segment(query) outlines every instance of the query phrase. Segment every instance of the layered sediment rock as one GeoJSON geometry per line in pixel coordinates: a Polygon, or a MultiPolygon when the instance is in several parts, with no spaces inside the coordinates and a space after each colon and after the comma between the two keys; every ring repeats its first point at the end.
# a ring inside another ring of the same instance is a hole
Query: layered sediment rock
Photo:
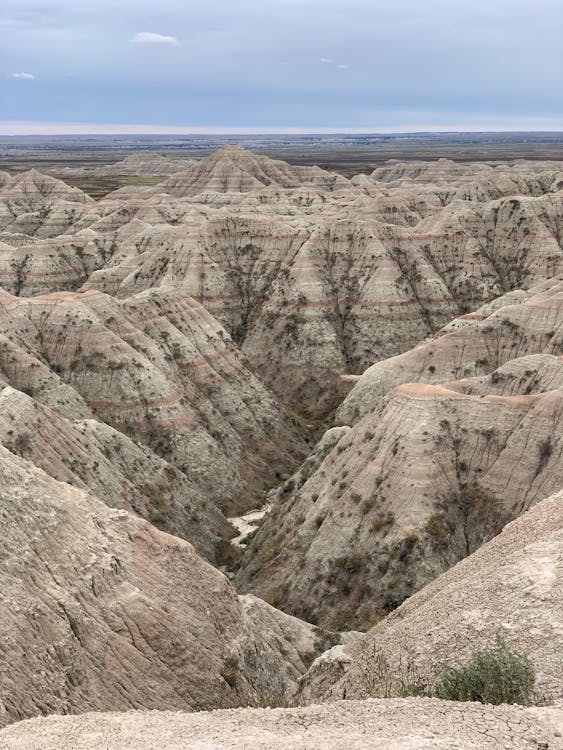
{"type": "MultiPolygon", "coordinates": [[[[402,383],[417,382],[436,384],[448,382],[462,378],[489,375],[492,379],[501,368],[512,360],[531,354],[543,354],[559,357],[563,354],[563,281],[559,278],[553,278],[532,288],[527,292],[520,290],[500,297],[474,312],[456,318],[430,339],[401,355],[377,362],[364,372],[338,410],[337,421],[351,424],[379,406],[383,398],[395,387],[402,383]]],[[[520,375],[527,371],[525,366],[520,375]]]]}
{"type": "Polygon", "coordinates": [[[246,510],[255,505],[262,489],[272,483],[297,460],[304,447],[294,426],[285,416],[276,401],[251,372],[227,333],[198,303],[179,292],[147,292],[120,302],[100,292],[54,294],[35,298],[16,298],[6,294],[0,303],[0,377],[7,384],[30,394],[34,399],[69,419],[94,418],[142,443],[186,476],[199,491],[224,511],[246,510]]]}
{"type": "Polygon", "coordinates": [[[562,485],[562,402],[561,281],[554,279],[527,291],[511,292],[471,314],[456,318],[434,337],[402,355],[375,364],[361,376],[336,414],[344,424],[326,452],[319,446],[320,460],[309,459],[292,478],[269,496],[272,509],[242,559],[238,579],[242,588],[259,593],[288,611],[327,626],[364,628],[400,604],[405,598],[499,532],[502,526],[562,485]]]}
{"type": "Polygon", "coordinates": [[[387,182],[384,174],[352,182],[315,168],[291,166],[229,146],[155,187],[118,191],[99,202],[72,202],[62,189],[42,197],[40,208],[0,220],[0,282],[10,293],[30,295],[65,289],[98,289],[123,298],[153,287],[175,287],[192,296],[218,318],[244,350],[260,377],[280,398],[310,417],[326,417],[348,390],[339,376],[360,373],[374,362],[404,352],[460,314],[466,314],[492,298],[518,288],[527,289],[559,273],[563,257],[561,227],[563,204],[555,163],[541,172],[517,165],[502,171],[439,164],[432,168],[447,177],[438,185],[434,176],[387,182]],[[489,196],[457,195],[453,189],[462,179],[466,188],[484,172],[503,185],[489,196]],[[22,242],[22,231],[31,238],[22,242]]]}
{"type": "Polygon", "coordinates": [[[260,595],[291,613],[332,629],[363,628],[385,615],[415,591],[499,532],[504,524],[562,485],[563,403],[561,390],[522,396],[471,396],[439,386],[411,384],[399,387],[376,409],[344,434],[323,461],[311,474],[301,471],[268,498],[273,506],[242,560],[238,580],[243,589],[260,595]]]}
{"type": "Polygon", "coordinates": [[[228,539],[234,532],[220,511],[186,475],[146,447],[96,419],[67,419],[22,392],[7,386],[0,390],[0,442],[13,453],[28,460],[54,478],[90,492],[111,507],[130,510],[145,518],[162,530],[190,541],[202,555],[212,562],[220,562],[223,555],[229,555],[228,539]]]}
{"type": "MultiPolygon", "coordinates": [[[[559,163],[490,165],[392,163],[350,180],[317,168],[296,167],[229,146],[150,187],[126,186],[96,203],[84,193],[34,171],[14,177],[0,173],[0,407],[0,587],[4,595],[0,615],[0,724],[43,713],[144,709],[194,710],[251,705],[287,704],[298,686],[302,702],[399,695],[407,681],[429,687],[443,668],[464,663],[499,634],[535,666],[540,703],[560,699],[561,492],[563,461],[563,341],[562,337],[563,173],[559,163]],[[266,500],[270,511],[239,553],[227,541],[234,531],[224,516],[254,509],[266,500]],[[337,426],[327,430],[307,459],[302,416],[320,433],[337,406],[337,426]],[[241,594],[199,554],[216,565],[235,565],[241,594]],[[348,634],[307,670],[315,656],[339,640],[338,629],[371,628],[366,635],[348,634]]],[[[353,722],[385,721],[384,747],[422,746],[493,747],[500,737],[529,750],[554,739],[551,709],[457,707],[417,700],[351,704],[278,712],[274,730],[266,714],[233,713],[201,718],[214,740],[227,730],[232,746],[313,746],[349,739],[353,722]]],[[[166,742],[206,737],[197,718],[138,714],[136,730],[126,715],[49,721],[5,730],[0,742],[58,742],[69,727],[75,744],[95,733],[98,745],[119,732],[125,743],[153,742],[161,721],[167,722],[166,742]]],[[[165,169],[161,159],[126,159],[122,169],[165,169]]]]}

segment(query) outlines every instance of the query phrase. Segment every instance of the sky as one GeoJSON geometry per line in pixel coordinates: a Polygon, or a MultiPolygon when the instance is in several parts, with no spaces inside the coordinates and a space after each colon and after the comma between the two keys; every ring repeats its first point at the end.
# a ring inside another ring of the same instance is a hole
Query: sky
{"type": "Polygon", "coordinates": [[[391,132],[469,130],[563,130],[563,0],[157,0],[2,0],[0,19],[0,134],[108,132],[180,133],[199,132],[391,132]]]}

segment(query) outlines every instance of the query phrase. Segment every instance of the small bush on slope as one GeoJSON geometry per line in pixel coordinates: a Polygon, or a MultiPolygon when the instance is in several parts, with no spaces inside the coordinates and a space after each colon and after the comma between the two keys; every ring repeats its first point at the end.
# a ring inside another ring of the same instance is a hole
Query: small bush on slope
{"type": "Polygon", "coordinates": [[[448,669],[443,673],[432,691],[433,696],[444,700],[471,701],[494,704],[513,703],[527,705],[533,702],[533,691],[535,679],[534,669],[526,656],[520,655],[512,651],[501,636],[497,636],[496,646],[475,652],[467,665],[463,667],[448,669]]]}
{"type": "Polygon", "coordinates": [[[528,705],[534,702],[533,692],[535,680],[535,671],[527,657],[511,651],[502,637],[498,634],[495,647],[475,651],[467,665],[457,668],[451,668],[444,671],[432,689],[424,689],[414,683],[411,685],[403,683],[402,695],[422,695],[439,698],[445,700],[479,702],[497,705],[511,703],[528,705]]]}

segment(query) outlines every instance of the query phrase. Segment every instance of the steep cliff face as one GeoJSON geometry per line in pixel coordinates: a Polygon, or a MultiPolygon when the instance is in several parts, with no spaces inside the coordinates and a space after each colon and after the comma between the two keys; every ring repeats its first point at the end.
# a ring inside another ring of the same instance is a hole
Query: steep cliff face
{"type": "Polygon", "coordinates": [[[186,476],[193,485],[222,510],[244,510],[255,505],[262,489],[272,483],[302,455],[303,443],[275,400],[250,371],[227,333],[198,303],[178,292],[147,292],[122,302],[94,291],[83,294],[63,293],[31,298],[15,298],[5,295],[0,311],[3,340],[0,350],[1,379],[67,418],[95,418],[143,444],[186,476]]]}
{"type": "Polygon", "coordinates": [[[501,635],[512,650],[528,657],[535,669],[537,699],[541,704],[561,700],[560,655],[563,644],[561,629],[561,604],[563,592],[563,566],[561,556],[563,537],[563,493],[559,493],[540,502],[522,516],[505,527],[501,534],[421,590],[354,644],[331,650],[317,660],[301,683],[301,699],[305,702],[340,699],[344,694],[348,699],[398,695],[406,684],[431,687],[445,668],[467,664],[475,651],[494,646],[497,635],[501,635]]]}
{"type": "Polygon", "coordinates": [[[294,689],[296,680],[320,648],[312,627],[286,616],[253,597],[239,597],[222,573],[200,559],[189,543],[163,533],[124,510],[110,509],[91,495],[54,480],[0,446],[0,512],[3,544],[0,554],[0,578],[2,593],[0,652],[3,669],[2,724],[46,713],[77,713],[89,710],[168,709],[201,709],[253,704],[277,699],[294,689]]]}
{"type": "Polygon", "coordinates": [[[236,216],[177,228],[169,235],[161,229],[134,237],[125,268],[121,263],[94,273],[84,288],[101,287],[122,296],[143,288],[163,284],[183,287],[219,318],[240,343],[264,381],[289,403],[325,412],[344,392],[338,382],[342,373],[361,373],[372,361],[394,355],[440,329],[449,319],[509,290],[543,281],[560,270],[562,253],[557,229],[562,203],[549,196],[535,199],[517,209],[510,200],[484,205],[456,202],[431,218],[425,219],[411,230],[358,218],[312,218],[288,225],[276,219],[236,216]]]}

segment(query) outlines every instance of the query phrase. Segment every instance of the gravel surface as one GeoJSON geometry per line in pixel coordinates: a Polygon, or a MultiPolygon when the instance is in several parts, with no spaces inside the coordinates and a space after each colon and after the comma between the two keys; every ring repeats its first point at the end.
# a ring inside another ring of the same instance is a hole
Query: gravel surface
{"type": "Polygon", "coordinates": [[[93,713],[74,716],[57,716],[25,721],[0,731],[0,749],[9,750],[215,750],[227,748],[242,750],[491,750],[558,750],[562,749],[563,707],[528,709],[515,706],[492,706],[446,702],[430,699],[384,699],[361,701],[344,701],[334,704],[291,709],[244,709],[194,713],[153,712],[93,713]]]}

